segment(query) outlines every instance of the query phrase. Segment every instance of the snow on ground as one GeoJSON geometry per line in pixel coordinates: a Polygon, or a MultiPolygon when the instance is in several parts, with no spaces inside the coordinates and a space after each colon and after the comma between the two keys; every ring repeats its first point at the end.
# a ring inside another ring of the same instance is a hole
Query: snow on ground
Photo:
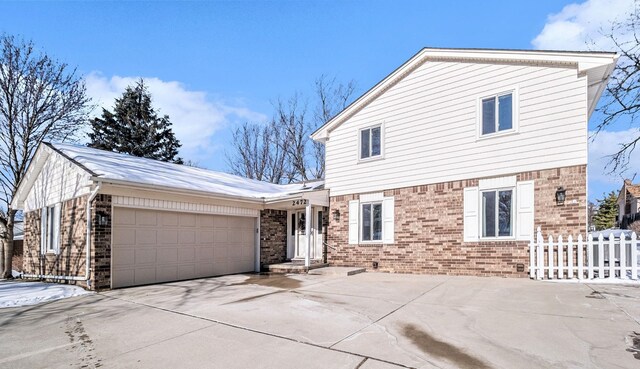
{"type": "Polygon", "coordinates": [[[76,286],[49,283],[35,282],[11,281],[4,280],[0,282],[0,308],[15,307],[30,305],[71,297],[92,293],[76,286]]]}

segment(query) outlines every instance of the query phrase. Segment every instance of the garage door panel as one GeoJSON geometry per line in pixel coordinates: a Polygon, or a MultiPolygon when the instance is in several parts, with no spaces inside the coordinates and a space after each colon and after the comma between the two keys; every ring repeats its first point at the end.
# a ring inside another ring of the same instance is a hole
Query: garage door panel
{"type": "Polygon", "coordinates": [[[178,253],[178,249],[177,247],[173,247],[169,248],[163,247],[165,248],[157,248],[157,263],[163,263],[161,264],[170,263],[174,263],[178,262],[179,258],[178,253]]]}
{"type": "Polygon", "coordinates": [[[200,215],[198,218],[198,226],[202,228],[209,229],[214,227],[214,216],[210,215],[200,215]]]}
{"type": "Polygon", "coordinates": [[[195,227],[196,225],[196,219],[197,215],[196,214],[182,213],[180,214],[179,215],[179,225],[182,227],[195,227]]]}
{"type": "Polygon", "coordinates": [[[225,228],[225,230],[228,226],[228,221],[230,217],[222,216],[214,216],[214,228],[225,228]]]}
{"type": "Polygon", "coordinates": [[[196,240],[196,231],[194,230],[180,230],[178,240],[181,245],[188,244],[195,244],[196,240]]]}
{"type": "Polygon", "coordinates": [[[135,273],[134,269],[124,269],[122,270],[114,270],[112,277],[112,284],[115,286],[126,286],[135,285],[135,273]]]}
{"type": "Polygon", "coordinates": [[[209,230],[200,230],[197,234],[197,243],[201,245],[213,245],[214,241],[214,232],[209,230]]]}
{"type": "Polygon", "coordinates": [[[157,244],[157,229],[149,229],[143,228],[141,229],[136,229],[135,236],[137,246],[138,245],[153,245],[157,244]]]}
{"type": "Polygon", "coordinates": [[[242,242],[242,237],[241,230],[239,229],[234,229],[232,230],[227,232],[228,242],[231,244],[241,244],[242,242]]]}
{"type": "Polygon", "coordinates": [[[122,208],[116,207],[114,213],[112,264],[112,287],[121,287],[170,281],[253,271],[255,259],[254,241],[255,233],[255,218],[237,217],[122,208]]]}
{"type": "Polygon", "coordinates": [[[229,270],[230,270],[228,262],[221,262],[215,261],[213,265],[213,275],[221,275],[230,274],[229,270]]]}
{"type": "Polygon", "coordinates": [[[173,229],[164,229],[158,231],[158,239],[160,244],[167,245],[174,245],[178,244],[178,234],[177,230],[173,229]]]}
{"type": "Polygon", "coordinates": [[[178,268],[178,279],[189,279],[196,278],[197,275],[196,270],[196,265],[194,264],[191,264],[187,265],[180,265],[178,268]]]}
{"type": "Polygon", "coordinates": [[[228,241],[228,238],[227,229],[215,229],[214,232],[214,243],[218,244],[219,243],[224,243],[228,241]]]}
{"type": "Polygon", "coordinates": [[[195,263],[195,248],[193,247],[181,247],[178,252],[178,261],[182,263],[185,262],[195,263]]]}
{"type": "Polygon", "coordinates": [[[121,208],[123,209],[119,209],[117,218],[116,216],[113,223],[116,225],[136,225],[136,213],[135,209],[131,209],[121,208]]]}
{"type": "Polygon", "coordinates": [[[149,284],[157,282],[156,273],[156,269],[153,265],[152,267],[138,268],[134,269],[134,284],[149,284]]]}
{"type": "Polygon", "coordinates": [[[157,217],[158,213],[154,211],[142,210],[136,210],[136,217],[135,215],[136,221],[136,226],[154,226],[158,225],[157,221],[157,217]]]}
{"type": "Polygon", "coordinates": [[[203,247],[201,246],[197,248],[197,257],[198,261],[207,261],[212,262],[214,258],[214,251],[213,247],[203,247]]]}
{"type": "Polygon", "coordinates": [[[157,262],[156,255],[156,248],[135,248],[135,265],[154,264],[157,262]]]}
{"type": "Polygon", "coordinates": [[[135,229],[119,228],[119,231],[114,233],[112,237],[114,246],[125,245],[129,246],[130,245],[135,245],[136,241],[136,233],[135,229]]]}
{"type": "Polygon", "coordinates": [[[160,220],[160,224],[164,226],[178,226],[178,214],[176,213],[166,212],[157,213],[160,220]]]}
{"type": "Polygon", "coordinates": [[[132,248],[118,248],[116,252],[115,249],[112,256],[114,265],[123,266],[133,266],[135,262],[135,250],[132,248]]]}

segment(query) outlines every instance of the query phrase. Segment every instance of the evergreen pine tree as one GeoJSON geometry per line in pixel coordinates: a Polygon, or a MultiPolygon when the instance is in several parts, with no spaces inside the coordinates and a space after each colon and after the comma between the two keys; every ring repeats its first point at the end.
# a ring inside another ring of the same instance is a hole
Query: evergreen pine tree
{"type": "Polygon", "coordinates": [[[92,132],[89,133],[90,142],[88,146],[96,148],[169,162],[182,164],[182,159],[177,156],[181,144],[176,138],[171,128],[172,124],[167,114],[159,118],[151,103],[151,96],[141,78],[134,86],[127,87],[123,95],[115,100],[114,114],[103,108],[102,117],[97,117],[91,120],[92,132]]]}
{"type": "Polygon", "coordinates": [[[598,207],[593,217],[593,224],[597,230],[601,230],[611,228],[615,226],[618,214],[618,209],[617,198],[616,194],[612,191],[609,195],[602,199],[598,200],[598,207]]]}

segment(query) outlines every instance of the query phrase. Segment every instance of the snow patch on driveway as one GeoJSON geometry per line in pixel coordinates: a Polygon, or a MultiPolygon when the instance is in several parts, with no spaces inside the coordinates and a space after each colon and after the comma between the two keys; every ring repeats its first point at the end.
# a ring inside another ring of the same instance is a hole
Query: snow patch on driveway
{"type": "Polygon", "coordinates": [[[84,290],[83,288],[75,286],[49,283],[34,282],[0,281],[0,308],[15,307],[30,305],[71,297],[92,293],[84,290]]]}

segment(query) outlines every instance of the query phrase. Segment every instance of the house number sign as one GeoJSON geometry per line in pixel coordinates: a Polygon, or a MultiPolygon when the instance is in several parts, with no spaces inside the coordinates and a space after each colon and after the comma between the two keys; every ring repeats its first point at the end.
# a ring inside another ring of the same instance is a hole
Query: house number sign
{"type": "Polygon", "coordinates": [[[293,202],[292,206],[305,205],[309,204],[307,199],[301,199],[299,200],[293,200],[293,202]]]}

